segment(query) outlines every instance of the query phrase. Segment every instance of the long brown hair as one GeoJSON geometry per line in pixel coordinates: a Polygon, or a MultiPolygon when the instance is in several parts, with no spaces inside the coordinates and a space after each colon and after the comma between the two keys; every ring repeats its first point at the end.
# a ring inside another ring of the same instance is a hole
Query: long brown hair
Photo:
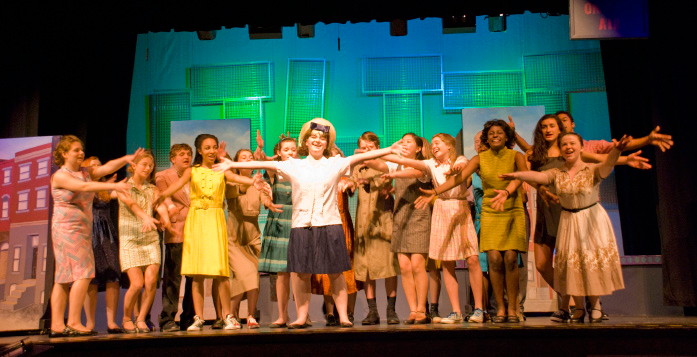
{"type": "Polygon", "coordinates": [[[454,164],[457,158],[456,141],[454,137],[449,134],[443,133],[438,133],[433,136],[432,139],[438,138],[448,145],[449,147],[449,155],[450,165],[454,164]]]}
{"type": "Polygon", "coordinates": [[[545,114],[538,121],[534,131],[533,140],[532,152],[527,160],[531,163],[531,169],[535,170],[544,165],[548,157],[547,153],[549,148],[554,143],[546,141],[542,130],[542,121],[549,119],[554,119],[559,129],[560,133],[558,139],[565,133],[561,120],[554,114],[545,114]]]}

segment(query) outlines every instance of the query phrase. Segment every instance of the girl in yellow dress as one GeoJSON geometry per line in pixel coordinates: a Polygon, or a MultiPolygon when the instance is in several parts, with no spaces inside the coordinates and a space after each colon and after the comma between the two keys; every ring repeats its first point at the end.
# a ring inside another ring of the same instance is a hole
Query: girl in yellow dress
{"type": "MultiPolygon", "coordinates": [[[[200,134],[195,140],[196,155],[192,167],[185,171],[177,182],[162,193],[161,199],[170,196],[189,182],[190,186],[190,206],[185,223],[181,274],[193,277],[192,291],[195,314],[193,324],[188,327],[187,331],[200,331],[204,323],[203,316],[204,279],[209,278],[213,279],[213,284],[218,287],[219,301],[229,302],[231,298],[230,293],[227,230],[225,215],[223,208],[226,181],[255,186],[261,190],[266,190],[268,186],[259,178],[254,179],[237,175],[230,172],[217,172],[212,170],[212,166],[218,162],[218,139],[212,134],[200,134]]],[[[222,307],[226,330],[235,329],[230,303],[224,303],[222,307]]]]}

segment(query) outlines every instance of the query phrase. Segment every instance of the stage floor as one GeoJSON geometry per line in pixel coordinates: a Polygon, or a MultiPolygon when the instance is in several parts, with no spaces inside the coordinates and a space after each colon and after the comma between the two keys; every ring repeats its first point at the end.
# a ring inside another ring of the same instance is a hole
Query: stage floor
{"type": "Polygon", "coordinates": [[[98,354],[103,356],[170,355],[227,355],[235,353],[264,356],[272,355],[375,355],[384,356],[394,353],[409,355],[451,355],[455,353],[566,355],[620,354],[625,355],[697,355],[697,317],[611,317],[611,320],[596,324],[560,324],[549,321],[549,317],[529,317],[526,322],[517,324],[501,323],[443,325],[439,324],[417,325],[390,325],[362,326],[358,324],[353,328],[326,327],[324,322],[314,322],[312,327],[300,330],[270,329],[264,323],[260,329],[252,330],[245,328],[233,331],[212,330],[207,325],[202,332],[183,332],[124,335],[101,334],[93,337],[51,338],[45,335],[0,338],[0,344],[7,346],[21,342],[28,353],[51,355],[98,354]]]}

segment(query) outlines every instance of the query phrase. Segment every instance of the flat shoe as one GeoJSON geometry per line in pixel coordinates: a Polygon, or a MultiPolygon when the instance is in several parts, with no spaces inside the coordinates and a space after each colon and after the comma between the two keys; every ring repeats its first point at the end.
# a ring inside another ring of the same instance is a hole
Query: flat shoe
{"type": "Polygon", "coordinates": [[[287,326],[288,325],[284,322],[282,323],[273,323],[269,324],[269,328],[286,328],[287,326]]]}
{"type": "Polygon", "coordinates": [[[303,329],[308,327],[307,323],[303,323],[305,324],[288,324],[287,327],[289,329],[303,329]]]}
{"type": "Polygon", "coordinates": [[[65,328],[61,331],[56,331],[52,329],[49,329],[49,333],[48,334],[50,338],[66,337],[70,336],[70,334],[67,330],[67,328],[65,328]]]}
{"type": "Polygon", "coordinates": [[[419,320],[415,320],[414,323],[416,325],[424,324],[428,324],[431,323],[431,318],[427,316],[424,318],[419,320]]]}
{"type": "Polygon", "coordinates": [[[66,326],[66,329],[63,331],[66,332],[72,337],[76,337],[93,336],[97,335],[97,332],[92,330],[88,331],[81,331],[73,328],[69,326],[66,326]]]}
{"type": "Polygon", "coordinates": [[[508,316],[507,318],[507,322],[510,323],[520,323],[520,318],[519,320],[518,316],[508,316]]]}
{"type": "Polygon", "coordinates": [[[342,322],[338,325],[342,328],[351,328],[353,327],[353,323],[347,322],[342,322]]]}
{"type": "Polygon", "coordinates": [[[495,323],[505,323],[506,321],[506,316],[493,316],[492,318],[492,322],[495,323]]]}
{"type": "Polygon", "coordinates": [[[107,332],[109,333],[107,334],[123,334],[124,332],[125,331],[121,328],[117,327],[118,328],[108,328],[107,332]]]}

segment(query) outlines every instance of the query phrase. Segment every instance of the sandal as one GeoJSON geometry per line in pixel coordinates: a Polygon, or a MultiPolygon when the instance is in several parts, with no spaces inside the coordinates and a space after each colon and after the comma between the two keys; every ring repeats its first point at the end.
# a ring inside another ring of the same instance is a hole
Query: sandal
{"type": "Polygon", "coordinates": [[[410,314],[408,319],[403,321],[404,324],[407,325],[414,324],[416,320],[414,317],[411,317],[419,312],[418,311],[410,311],[410,314]]]}
{"type": "Polygon", "coordinates": [[[507,321],[507,317],[505,316],[499,316],[497,315],[492,317],[492,322],[495,323],[505,323],[507,321]]]}
{"type": "Polygon", "coordinates": [[[147,325],[146,321],[142,320],[144,321],[136,321],[136,329],[138,333],[150,333],[151,331],[149,327],[147,325]],[[138,324],[141,323],[145,324],[146,327],[144,328],[138,327],[138,324]]]}
{"type": "Polygon", "coordinates": [[[122,327],[123,333],[128,334],[134,334],[138,332],[138,328],[137,328],[134,323],[134,327],[131,329],[129,329],[125,327],[125,323],[129,323],[129,322],[133,324],[133,321],[131,320],[123,320],[122,325],[122,327]]]}

